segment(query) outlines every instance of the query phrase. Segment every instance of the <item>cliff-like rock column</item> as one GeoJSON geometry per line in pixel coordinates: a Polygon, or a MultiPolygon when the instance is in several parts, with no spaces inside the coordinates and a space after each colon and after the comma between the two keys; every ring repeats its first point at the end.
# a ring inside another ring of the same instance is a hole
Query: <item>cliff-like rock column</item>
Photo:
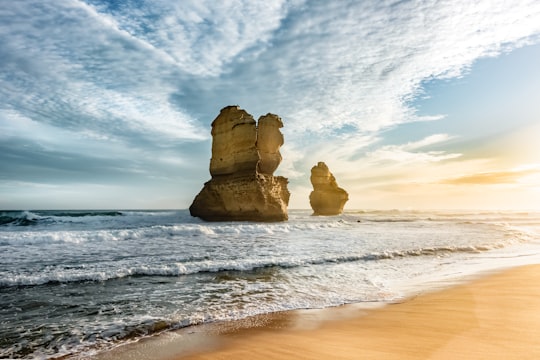
{"type": "Polygon", "coordinates": [[[259,160],[258,152],[256,147],[257,135],[256,123],[252,116],[245,111],[237,106],[228,106],[221,110],[220,114],[212,123],[212,156],[210,162],[210,172],[212,177],[223,175],[229,175],[252,174],[255,169],[259,160]]]}
{"type": "Polygon", "coordinates": [[[279,165],[281,163],[282,157],[278,149],[283,145],[284,141],[283,135],[281,134],[280,129],[283,125],[282,121],[277,115],[271,114],[259,117],[258,126],[257,141],[256,145],[260,158],[258,165],[258,172],[265,174],[272,175],[279,165]]]}
{"type": "Polygon", "coordinates": [[[310,179],[314,189],[310,195],[310,203],[315,215],[337,215],[343,213],[343,208],[348,199],[348,193],[337,185],[335,178],[324,162],[318,162],[318,164],[311,169],[311,175],[310,179]]]}
{"type": "Polygon", "coordinates": [[[282,176],[272,176],[281,161],[279,149],[283,142],[283,136],[279,130],[283,125],[278,115],[268,114],[259,118],[258,127],[252,116],[238,106],[228,106],[223,108],[218,116],[212,123],[212,157],[210,161],[210,172],[212,179],[206,183],[189,208],[191,215],[209,221],[226,221],[230,220],[247,221],[283,221],[288,219],[287,208],[290,194],[287,188],[288,180],[282,176]]]}

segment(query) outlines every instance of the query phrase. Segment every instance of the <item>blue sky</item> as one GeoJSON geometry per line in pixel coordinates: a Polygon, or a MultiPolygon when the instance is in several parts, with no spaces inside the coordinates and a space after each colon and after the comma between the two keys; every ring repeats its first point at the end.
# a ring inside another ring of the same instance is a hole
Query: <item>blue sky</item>
{"type": "Polygon", "coordinates": [[[224,106],[238,104],[256,118],[271,111],[283,117],[285,144],[281,150],[284,159],[276,173],[290,178],[291,208],[309,208],[309,169],[319,161],[326,161],[340,185],[351,193],[347,208],[515,208],[540,208],[540,66],[540,1],[303,1],[206,1],[0,0],[0,209],[149,208],[186,208],[210,176],[208,170],[210,154],[210,124],[224,106]]]}

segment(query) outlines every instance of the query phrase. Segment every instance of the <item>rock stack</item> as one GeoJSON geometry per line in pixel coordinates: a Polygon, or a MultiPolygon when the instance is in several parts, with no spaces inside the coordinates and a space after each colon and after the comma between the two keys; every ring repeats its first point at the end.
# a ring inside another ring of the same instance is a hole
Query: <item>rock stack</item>
{"type": "Polygon", "coordinates": [[[310,204],[314,212],[313,215],[337,215],[343,213],[343,208],[348,199],[348,193],[337,185],[335,178],[329,170],[327,165],[323,162],[318,162],[318,164],[311,169],[311,175],[310,179],[314,189],[309,196],[310,204]]]}
{"type": "Polygon", "coordinates": [[[279,150],[284,141],[280,128],[284,126],[278,115],[268,114],[259,118],[258,125],[252,116],[238,106],[226,106],[212,123],[212,154],[210,165],[211,180],[206,183],[189,208],[191,215],[209,221],[283,221],[288,219],[287,209],[290,194],[287,188],[288,180],[280,176],[272,176],[282,160],[279,150]]]}

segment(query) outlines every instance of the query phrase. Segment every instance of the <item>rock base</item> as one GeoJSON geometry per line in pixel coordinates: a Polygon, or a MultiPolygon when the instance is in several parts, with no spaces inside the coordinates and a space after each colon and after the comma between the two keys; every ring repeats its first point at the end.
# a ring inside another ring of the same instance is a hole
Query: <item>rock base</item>
{"type": "Polygon", "coordinates": [[[206,183],[201,191],[195,198],[189,209],[192,216],[198,217],[206,221],[252,221],[275,222],[288,220],[287,208],[290,194],[287,188],[288,181],[285,177],[260,174],[242,176],[216,176],[206,183]]]}

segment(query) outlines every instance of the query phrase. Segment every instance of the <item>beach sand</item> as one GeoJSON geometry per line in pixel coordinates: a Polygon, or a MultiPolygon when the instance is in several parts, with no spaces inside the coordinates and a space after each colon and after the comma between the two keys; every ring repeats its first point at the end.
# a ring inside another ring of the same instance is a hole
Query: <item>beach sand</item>
{"type": "Polygon", "coordinates": [[[251,325],[244,322],[225,324],[223,328],[208,335],[207,347],[199,352],[168,357],[175,360],[214,359],[540,359],[540,264],[506,270],[500,273],[487,275],[473,281],[435,292],[420,295],[398,304],[392,304],[373,310],[349,306],[319,311],[293,311],[251,320],[251,325]]]}
{"type": "Polygon", "coordinates": [[[540,359],[540,265],[530,265],[479,276],[468,282],[432,292],[421,294],[399,303],[385,305],[377,304],[358,304],[320,310],[300,310],[257,316],[243,320],[190,327],[174,332],[168,332],[102,353],[91,358],[97,360],[133,360],[152,359],[169,360],[236,359],[441,359],[540,359]]]}

